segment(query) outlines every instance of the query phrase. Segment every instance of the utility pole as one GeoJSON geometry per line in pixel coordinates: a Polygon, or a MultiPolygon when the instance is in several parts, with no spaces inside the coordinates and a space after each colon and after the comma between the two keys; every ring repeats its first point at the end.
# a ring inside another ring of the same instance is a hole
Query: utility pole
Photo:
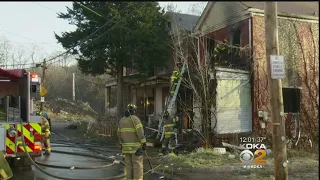
{"type": "Polygon", "coordinates": [[[278,35],[277,6],[277,2],[271,1],[269,2],[265,2],[265,10],[264,14],[265,20],[265,34],[266,54],[266,58],[268,73],[269,88],[271,103],[271,114],[273,129],[273,148],[274,158],[275,180],[288,180],[288,169],[287,162],[285,130],[284,113],[283,105],[282,88],[281,79],[271,79],[271,64],[270,55],[278,55],[279,51],[278,42],[278,35]]]}
{"type": "MultiPolygon", "coordinates": [[[[42,84],[41,82],[42,87],[44,87],[45,79],[45,72],[47,68],[46,63],[46,59],[43,60],[42,71],[42,84]]],[[[43,111],[43,103],[41,100],[40,105],[40,111],[43,111]]]]}
{"type": "Polygon", "coordinates": [[[73,101],[75,101],[75,73],[73,73],[73,78],[72,91],[73,101]]]}

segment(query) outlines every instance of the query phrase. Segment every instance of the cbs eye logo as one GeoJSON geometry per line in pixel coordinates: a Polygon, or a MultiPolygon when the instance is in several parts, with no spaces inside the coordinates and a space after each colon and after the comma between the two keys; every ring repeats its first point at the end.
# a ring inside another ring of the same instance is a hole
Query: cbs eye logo
{"type": "Polygon", "coordinates": [[[265,155],[267,154],[265,150],[259,149],[261,150],[256,150],[254,154],[249,150],[245,150],[240,153],[240,159],[242,163],[249,164],[266,164],[266,160],[262,159],[267,156],[265,155]],[[257,156],[255,159],[255,155],[257,156]]]}

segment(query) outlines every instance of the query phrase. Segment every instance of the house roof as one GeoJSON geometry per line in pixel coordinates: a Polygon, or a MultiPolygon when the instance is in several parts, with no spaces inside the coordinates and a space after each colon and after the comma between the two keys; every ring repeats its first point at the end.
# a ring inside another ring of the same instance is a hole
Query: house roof
{"type": "MultiPolygon", "coordinates": [[[[277,4],[278,12],[291,14],[298,15],[312,16],[319,17],[319,5],[318,1],[278,1],[277,4]]],[[[255,8],[257,9],[264,10],[264,6],[265,2],[261,1],[240,1],[241,3],[249,8],[255,8]]]]}
{"type": "Polygon", "coordinates": [[[182,28],[191,32],[196,25],[200,17],[200,16],[191,15],[189,14],[185,14],[173,12],[168,12],[168,15],[172,17],[180,26],[182,28]]]}
{"type": "MultiPolygon", "coordinates": [[[[318,1],[278,1],[277,4],[278,12],[281,13],[289,14],[294,15],[301,15],[311,17],[319,17],[319,5],[318,1]]],[[[260,1],[239,1],[234,3],[240,3],[245,7],[248,9],[251,8],[258,9],[263,11],[264,9],[264,3],[266,2],[260,1]]],[[[215,3],[216,2],[208,2],[208,3],[200,17],[194,29],[195,30],[199,28],[208,15],[210,11],[213,7],[215,3]]],[[[220,2],[218,3],[222,3],[224,2],[220,2]]]]}

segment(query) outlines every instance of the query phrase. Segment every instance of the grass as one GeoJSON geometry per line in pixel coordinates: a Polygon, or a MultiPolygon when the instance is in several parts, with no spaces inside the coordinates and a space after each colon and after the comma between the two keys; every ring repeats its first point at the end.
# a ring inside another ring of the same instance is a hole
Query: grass
{"type": "MultiPolygon", "coordinates": [[[[184,176],[187,174],[188,177],[197,178],[204,178],[205,174],[209,174],[218,179],[226,179],[225,174],[228,174],[230,180],[236,180],[245,179],[252,180],[256,179],[267,180],[274,180],[274,162],[272,154],[266,157],[268,164],[261,169],[241,169],[239,157],[237,154],[233,160],[227,157],[231,154],[229,153],[222,155],[218,154],[211,149],[198,148],[197,150],[191,153],[178,155],[170,154],[166,157],[157,157],[153,156],[153,158],[160,167],[160,172],[166,172],[167,174],[180,176],[180,175],[184,176]]],[[[314,173],[318,163],[318,155],[299,150],[288,149],[287,154],[289,162],[289,173],[294,174],[294,176],[303,177],[307,177],[309,173],[314,173]]]]}
{"type": "Polygon", "coordinates": [[[174,164],[176,164],[180,166],[196,168],[207,168],[220,166],[232,163],[239,163],[237,156],[236,157],[232,159],[227,156],[229,156],[228,152],[227,154],[219,154],[213,151],[213,149],[198,148],[197,150],[191,153],[187,154],[183,154],[179,155],[171,154],[168,155],[169,158],[164,158],[167,159],[174,164]]]}

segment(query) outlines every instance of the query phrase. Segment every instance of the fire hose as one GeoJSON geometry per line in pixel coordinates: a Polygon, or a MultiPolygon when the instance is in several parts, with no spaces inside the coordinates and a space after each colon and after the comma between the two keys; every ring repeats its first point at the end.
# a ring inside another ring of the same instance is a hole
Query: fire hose
{"type": "MultiPolygon", "coordinates": [[[[97,149],[91,148],[89,147],[80,142],[75,142],[73,139],[73,142],[66,146],[75,147],[70,144],[75,145],[84,149],[86,149],[96,153],[104,155],[105,154],[103,154],[99,151],[95,150],[97,149]]],[[[150,172],[153,174],[158,174],[159,176],[163,176],[163,174],[160,174],[156,172],[154,172],[154,168],[155,170],[158,166],[153,168],[149,159],[147,152],[145,150],[145,154],[147,158],[149,165],[151,169],[147,172],[143,173],[146,174],[150,172]]],[[[63,139],[62,142],[66,143],[64,142],[68,142],[70,141],[69,138],[62,135],[53,131],[55,134],[59,136],[64,138],[66,140],[64,141],[63,139]]],[[[113,152],[115,151],[106,150],[102,150],[105,152],[113,152]]],[[[90,145],[88,146],[95,147],[100,147],[102,146],[98,146],[90,145]]],[[[54,152],[53,149],[52,152],[54,152]]],[[[61,143],[61,140],[59,140],[60,141],[61,143]]],[[[124,161],[123,163],[125,164],[124,161]]],[[[66,147],[65,145],[64,147],[66,147]]]]}
{"type": "MultiPolygon", "coordinates": [[[[24,138],[23,126],[23,122],[21,121],[20,121],[21,128],[22,142],[25,153],[27,156],[32,165],[41,172],[45,174],[54,178],[68,180],[107,180],[122,179],[126,176],[125,175],[124,173],[116,176],[112,176],[103,178],[89,178],[85,179],[84,177],[83,179],[75,178],[77,179],[73,178],[63,177],[52,174],[44,170],[34,161],[30,155],[27,150],[26,144],[24,138]]],[[[120,161],[120,164],[125,165],[123,161],[120,161]]],[[[90,155],[83,155],[86,157],[90,157],[90,155]]],[[[101,158],[100,156],[96,156],[96,158],[101,158]]],[[[78,154],[79,156],[79,153],[71,153],[74,154],[78,154]]],[[[111,160],[108,158],[107,158],[107,159],[111,160]]],[[[106,159],[105,157],[104,159],[106,159]]],[[[79,168],[78,166],[77,168],[79,168]]],[[[109,166],[110,168],[110,165],[109,166]]]]}

